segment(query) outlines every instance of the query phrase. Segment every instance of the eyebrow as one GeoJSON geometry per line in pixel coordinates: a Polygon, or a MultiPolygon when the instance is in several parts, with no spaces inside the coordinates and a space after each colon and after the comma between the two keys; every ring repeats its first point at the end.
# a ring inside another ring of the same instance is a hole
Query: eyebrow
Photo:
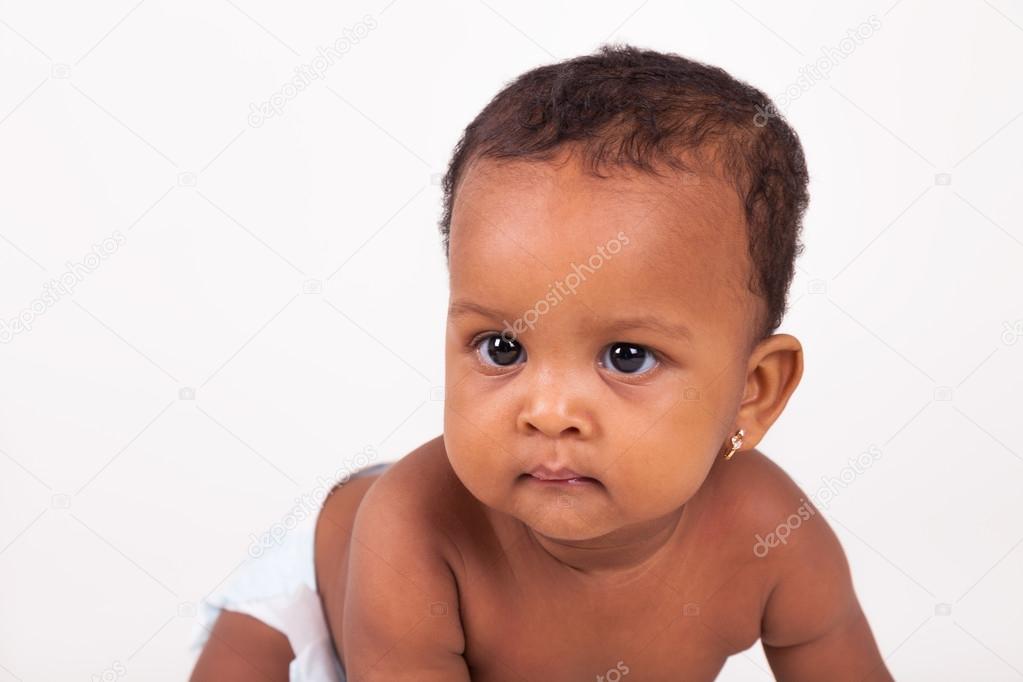
{"type": "Polygon", "coordinates": [[[497,319],[507,319],[507,316],[495,310],[468,300],[461,299],[451,303],[448,309],[448,316],[455,317],[476,314],[497,319]]]}
{"type": "MultiPolygon", "coordinates": [[[[636,315],[622,318],[618,318],[606,324],[605,328],[612,331],[622,331],[632,329],[647,329],[672,338],[682,338],[692,343],[694,337],[691,329],[682,323],[663,319],[653,315],[636,315]]],[[[513,322],[517,316],[507,316],[498,311],[468,300],[458,300],[451,303],[447,313],[451,317],[458,317],[473,314],[477,314],[497,320],[513,322]]]]}
{"type": "Polygon", "coordinates": [[[609,329],[619,331],[623,330],[644,328],[672,338],[682,338],[690,342],[693,342],[693,334],[690,328],[684,324],[649,315],[641,315],[614,320],[608,325],[609,329]]]}

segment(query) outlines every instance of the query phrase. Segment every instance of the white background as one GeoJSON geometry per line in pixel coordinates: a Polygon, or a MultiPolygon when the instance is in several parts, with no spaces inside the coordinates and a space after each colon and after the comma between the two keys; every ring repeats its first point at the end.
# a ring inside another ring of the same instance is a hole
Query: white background
{"type": "MultiPolygon", "coordinates": [[[[665,2],[276,3],[254,0],[106,2],[0,4],[0,319],[11,321],[104,239],[120,231],[126,242],[0,348],[0,680],[184,679],[194,660],[187,648],[197,602],[236,569],[251,542],[368,445],[391,461],[441,432],[443,361],[446,273],[436,225],[441,209],[437,180],[463,127],[506,82],[534,66],[589,52],[608,39],[674,52],[715,64],[775,97],[872,14],[881,27],[783,109],[804,143],[812,176],[812,200],[785,330],[802,340],[807,358],[803,382],[762,447],[811,494],[867,448],[879,447],[879,459],[846,484],[824,512],[847,550],[860,599],[895,678],[1015,680],[1023,678],[1023,459],[1018,439],[1023,367],[1022,87],[1023,8],[1007,0],[930,3],[914,0],[857,3],[665,2]],[[259,128],[249,125],[250,104],[267,100],[317,53],[369,16],[377,27],[259,128]]],[[[728,662],[722,680],[771,679],[759,645],[728,662]]]]}

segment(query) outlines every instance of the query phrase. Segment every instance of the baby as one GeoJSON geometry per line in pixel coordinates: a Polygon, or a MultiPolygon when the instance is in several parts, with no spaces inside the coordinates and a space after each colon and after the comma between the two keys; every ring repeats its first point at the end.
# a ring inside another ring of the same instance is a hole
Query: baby
{"type": "MultiPolygon", "coordinates": [[[[808,177],[799,140],[762,93],[715,68],[673,55],[623,46],[529,71],[502,90],[465,130],[444,179],[445,209],[441,227],[450,270],[444,432],[375,476],[356,477],[334,491],[322,508],[315,539],[317,588],[337,656],[349,680],[416,681],[713,680],[727,658],[760,641],[779,680],[891,680],[854,592],[846,559],[836,536],[796,484],[756,447],[781,414],[804,371],[801,344],[779,328],[797,255],[808,177]],[[800,521],[782,543],[771,531],[795,515],[800,521]]],[[[292,654],[268,635],[231,635],[256,658],[292,654]]]]}

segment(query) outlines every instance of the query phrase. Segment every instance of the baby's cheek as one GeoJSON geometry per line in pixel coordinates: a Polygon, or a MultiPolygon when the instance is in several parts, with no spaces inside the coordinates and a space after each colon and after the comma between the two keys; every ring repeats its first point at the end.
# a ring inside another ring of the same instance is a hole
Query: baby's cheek
{"type": "Polygon", "coordinates": [[[628,494],[639,508],[648,507],[648,511],[666,512],[671,506],[678,507],[692,497],[706,479],[718,449],[715,421],[692,405],[680,405],[667,413],[633,442],[619,445],[625,452],[608,471],[610,485],[620,484],[623,495],[628,494]]]}
{"type": "Polygon", "coordinates": [[[468,420],[458,411],[446,407],[444,423],[444,441],[449,461],[455,474],[466,488],[476,497],[487,504],[491,501],[500,475],[507,470],[507,464],[501,461],[502,451],[493,438],[489,438],[479,425],[468,420]]]}
{"type": "Polygon", "coordinates": [[[685,504],[695,493],[706,478],[706,468],[696,462],[684,460],[673,450],[660,452],[651,452],[648,458],[621,464],[610,471],[606,481],[615,508],[623,514],[626,522],[641,522],[667,514],[685,504]]]}
{"type": "Polygon", "coordinates": [[[734,391],[725,385],[723,377],[715,386],[693,387],[684,393],[658,425],[661,437],[665,442],[676,443],[678,449],[686,459],[704,463],[709,466],[717,450],[721,447],[725,433],[730,432],[730,425],[735,415],[734,401],[730,396],[734,391]]]}

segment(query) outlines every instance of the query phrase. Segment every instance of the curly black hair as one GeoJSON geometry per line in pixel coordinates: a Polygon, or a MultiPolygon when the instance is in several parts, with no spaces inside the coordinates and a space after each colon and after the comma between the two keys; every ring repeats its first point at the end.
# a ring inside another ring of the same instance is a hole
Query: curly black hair
{"type": "Polygon", "coordinates": [[[744,204],[750,257],[754,268],[747,288],[767,302],[767,314],[758,326],[756,341],[773,334],[782,322],[796,258],[804,250],[799,238],[803,215],[808,203],[808,173],[800,140],[764,93],[718,68],[677,55],[623,45],[604,45],[591,54],[540,67],[522,74],[501,90],[466,128],[456,146],[442,182],[444,209],[440,225],[445,255],[448,260],[452,210],[458,183],[470,163],[482,158],[548,161],[565,145],[580,146],[588,171],[600,177],[600,166],[634,167],[655,174],[658,162],[681,171],[690,170],[682,160],[685,154],[713,149],[718,164],[744,204]]]}

